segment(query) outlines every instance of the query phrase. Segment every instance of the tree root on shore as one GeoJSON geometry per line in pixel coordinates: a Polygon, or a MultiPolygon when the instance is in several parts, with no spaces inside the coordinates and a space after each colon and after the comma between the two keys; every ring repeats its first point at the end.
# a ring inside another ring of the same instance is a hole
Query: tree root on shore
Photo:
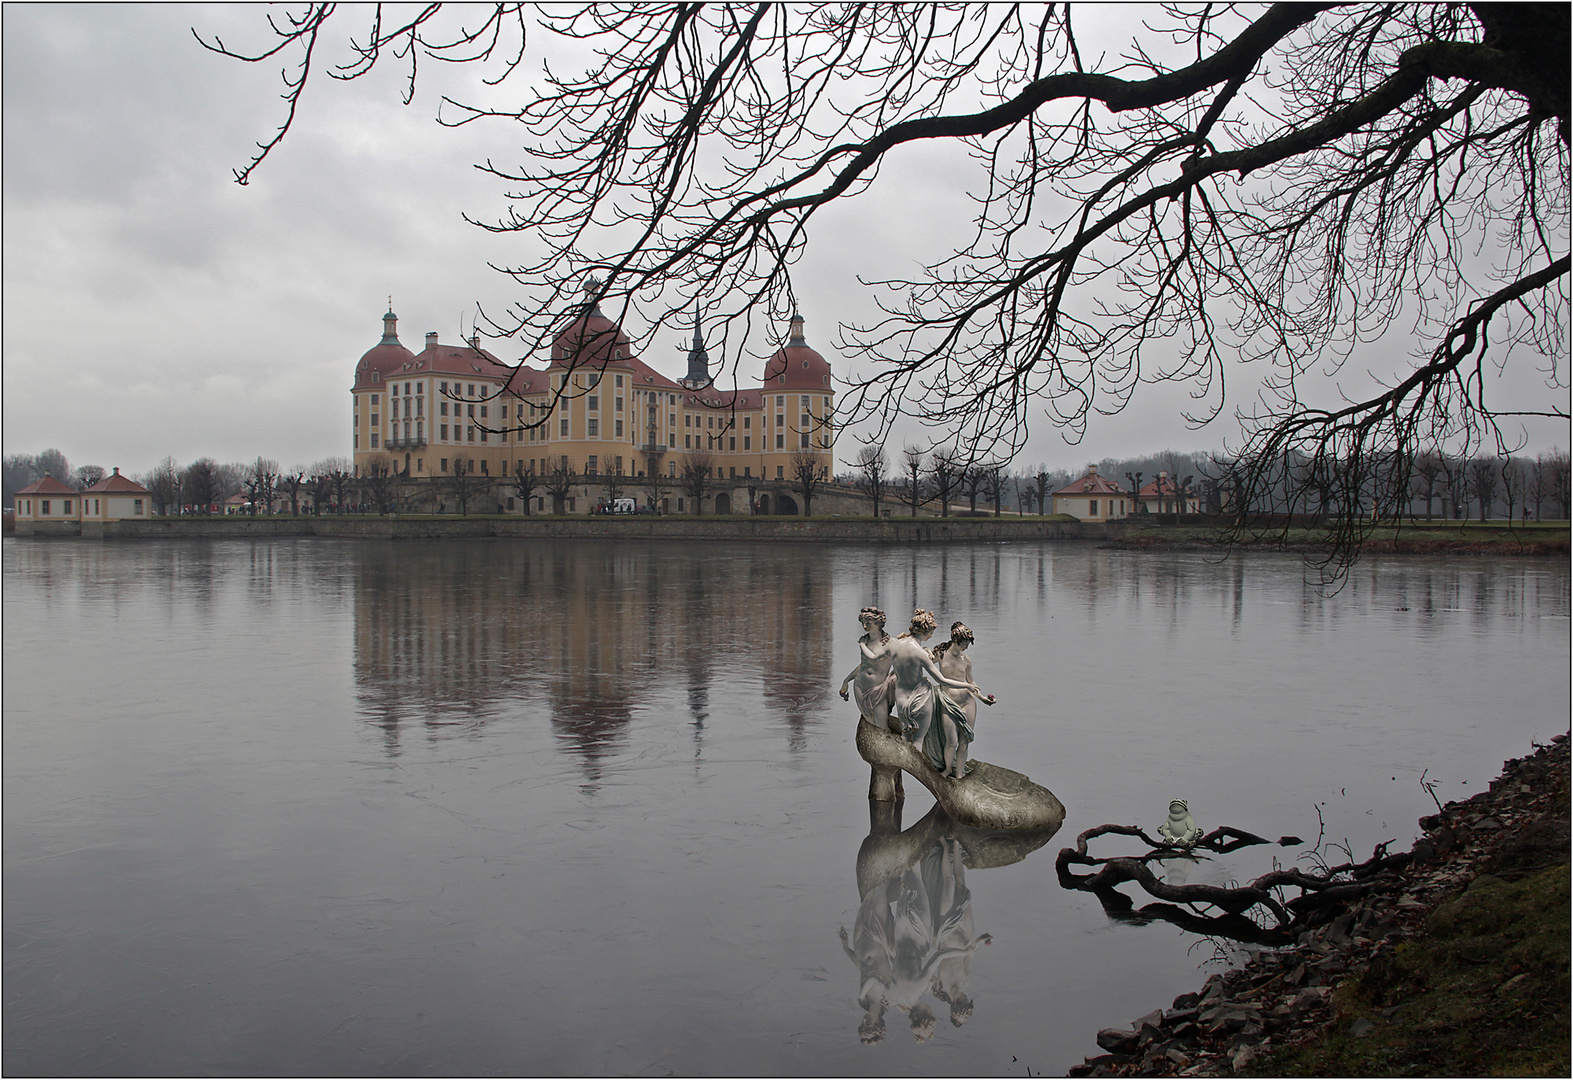
{"type": "MultiPolygon", "coordinates": [[[[1243,886],[1230,887],[1196,884],[1175,885],[1162,881],[1146,865],[1149,860],[1187,855],[1199,848],[1222,852],[1269,842],[1256,835],[1224,825],[1190,846],[1152,839],[1138,826],[1104,824],[1079,833],[1075,848],[1061,848],[1054,866],[1061,887],[1096,893],[1106,909],[1130,909],[1132,902],[1115,890],[1118,885],[1134,881],[1156,899],[1171,903],[1216,908],[1231,920],[1213,927],[1214,933],[1237,938],[1241,929],[1233,919],[1258,906],[1271,913],[1280,929],[1289,929],[1297,923],[1312,921],[1317,909],[1354,900],[1369,893],[1382,875],[1401,869],[1413,857],[1408,853],[1388,856],[1385,843],[1378,846],[1370,859],[1358,864],[1347,863],[1314,875],[1297,869],[1276,869],[1243,886]],[[1095,858],[1088,854],[1088,842],[1095,837],[1112,834],[1137,837],[1151,848],[1144,856],[1095,858]],[[1300,888],[1300,896],[1281,902],[1272,890],[1288,887],[1300,888]],[[1071,870],[1072,864],[1098,867],[1093,873],[1077,874],[1071,870]]],[[[1160,905],[1151,905],[1154,917],[1167,917],[1160,905]]]]}

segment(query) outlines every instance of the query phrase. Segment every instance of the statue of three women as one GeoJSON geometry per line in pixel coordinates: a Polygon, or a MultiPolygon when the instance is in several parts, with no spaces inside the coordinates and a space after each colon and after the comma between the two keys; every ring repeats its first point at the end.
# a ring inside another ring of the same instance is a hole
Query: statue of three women
{"type": "MultiPolygon", "coordinates": [[[[971,659],[966,653],[975,636],[961,621],[952,625],[949,640],[930,650],[923,646],[938,626],[933,614],[923,609],[915,611],[908,631],[893,639],[885,632],[886,614],[878,608],[864,607],[858,618],[865,632],[859,640],[861,658],[858,667],[844,679],[839,692],[845,700],[851,683],[860,713],[875,728],[897,732],[921,750],[939,774],[959,779],[966,774],[968,748],[975,736],[976,702],[993,705],[993,695],[985,695],[973,680],[971,659]]],[[[894,795],[900,799],[900,777],[894,774],[894,795]]]]}

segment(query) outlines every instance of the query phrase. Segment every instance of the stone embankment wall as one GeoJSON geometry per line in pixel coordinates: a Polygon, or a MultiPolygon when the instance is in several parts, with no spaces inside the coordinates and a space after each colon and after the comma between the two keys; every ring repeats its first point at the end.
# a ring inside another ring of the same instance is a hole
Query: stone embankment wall
{"type": "Polygon", "coordinates": [[[380,539],[478,538],[625,539],[883,543],[1042,540],[1104,542],[1127,531],[1125,524],[1005,518],[816,519],[760,517],[673,518],[661,517],[472,517],[450,516],[423,517],[328,515],[317,517],[186,517],[84,524],[72,533],[88,539],[235,538],[299,536],[380,539]]]}

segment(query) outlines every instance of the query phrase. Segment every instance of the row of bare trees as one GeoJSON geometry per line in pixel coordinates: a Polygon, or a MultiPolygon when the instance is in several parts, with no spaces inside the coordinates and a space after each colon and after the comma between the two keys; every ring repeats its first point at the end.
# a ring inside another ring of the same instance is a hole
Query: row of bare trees
{"type": "Polygon", "coordinates": [[[1003,462],[969,462],[953,451],[943,448],[931,450],[909,444],[903,449],[899,471],[892,472],[892,464],[882,446],[866,445],[859,452],[850,482],[870,497],[874,516],[881,516],[881,504],[892,499],[907,506],[911,516],[916,516],[921,506],[936,501],[942,517],[950,514],[953,501],[960,495],[967,499],[970,513],[977,513],[980,498],[999,515],[1012,483],[1003,462]]]}

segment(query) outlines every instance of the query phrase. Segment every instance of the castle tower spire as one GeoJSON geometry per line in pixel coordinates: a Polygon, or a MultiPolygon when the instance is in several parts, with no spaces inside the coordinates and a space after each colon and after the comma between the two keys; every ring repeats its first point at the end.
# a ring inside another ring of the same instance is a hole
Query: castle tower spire
{"type": "Polygon", "coordinates": [[[695,323],[692,345],[688,354],[688,371],[681,384],[691,389],[700,389],[711,384],[712,380],[709,370],[709,359],[702,339],[699,307],[696,300],[695,323]]]}

